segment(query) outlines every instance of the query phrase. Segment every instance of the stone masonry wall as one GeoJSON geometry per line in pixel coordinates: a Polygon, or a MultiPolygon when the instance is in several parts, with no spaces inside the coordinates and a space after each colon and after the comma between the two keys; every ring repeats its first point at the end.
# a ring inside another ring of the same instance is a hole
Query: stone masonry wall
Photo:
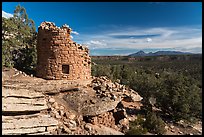
{"type": "Polygon", "coordinates": [[[89,79],[91,75],[91,59],[89,56],[89,49],[71,40],[70,36],[71,30],[68,26],[64,25],[60,28],[56,26],[55,25],[54,23],[50,22],[42,22],[38,29],[37,46],[37,76],[42,78],[49,79],[56,79],[54,80],[62,79],[73,80],[80,79],[82,80],[89,79]]]}

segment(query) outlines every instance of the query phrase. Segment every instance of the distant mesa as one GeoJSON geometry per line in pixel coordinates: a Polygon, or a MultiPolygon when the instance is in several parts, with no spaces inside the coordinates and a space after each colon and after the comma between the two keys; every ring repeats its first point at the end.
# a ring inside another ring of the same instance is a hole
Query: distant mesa
{"type": "Polygon", "coordinates": [[[159,51],[152,53],[154,52],[145,53],[145,52],[141,50],[136,53],[134,53],[129,55],[127,55],[132,57],[141,56],[153,56],[168,55],[183,55],[192,54],[194,53],[187,52],[173,51],[159,51]]]}

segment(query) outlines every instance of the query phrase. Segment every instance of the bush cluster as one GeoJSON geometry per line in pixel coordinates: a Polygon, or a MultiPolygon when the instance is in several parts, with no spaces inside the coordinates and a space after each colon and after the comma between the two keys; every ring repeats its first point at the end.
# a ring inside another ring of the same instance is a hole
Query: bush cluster
{"type": "Polygon", "coordinates": [[[149,132],[161,135],[165,133],[166,132],[165,127],[165,122],[158,116],[153,112],[148,112],[146,116],[146,121],[144,123],[144,127],[145,127],[147,128],[149,132]]]}
{"type": "Polygon", "coordinates": [[[157,108],[161,109],[164,115],[166,115],[176,122],[182,119],[186,120],[190,120],[196,118],[202,119],[202,79],[199,78],[202,74],[202,60],[199,58],[196,59],[193,55],[188,57],[189,60],[175,60],[167,62],[159,62],[152,59],[151,61],[141,61],[130,62],[127,60],[116,60],[118,61],[110,60],[107,63],[107,59],[93,60],[97,65],[92,66],[92,75],[97,76],[103,75],[107,76],[114,81],[119,79],[121,83],[126,85],[133,89],[140,94],[143,98],[143,102],[148,102],[150,97],[156,97],[156,103],[154,104],[157,108]]]}
{"type": "Polygon", "coordinates": [[[148,129],[144,127],[145,120],[143,116],[141,115],[137,115],[137,119],[135,121],[131,122],[130,123],[129,127],[131,128],[126,132],[126,135],[141,135],[146,134],[148,130],[146,130],[148,129]]]}

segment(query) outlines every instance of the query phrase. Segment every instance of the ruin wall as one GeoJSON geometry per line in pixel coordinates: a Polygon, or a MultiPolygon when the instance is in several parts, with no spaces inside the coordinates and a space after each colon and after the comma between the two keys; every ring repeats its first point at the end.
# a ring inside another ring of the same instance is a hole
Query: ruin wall
{"type": "Polygon", "coordinates": [[[37,44],[37,62],[36,75],[39,77],[46,79],[60,80],[61,79],[73,80],[80,79],[89,79],[91,75],[91,59],[89,56],[89,49],[86,47],[76,43],[76,42],[72,41],[72,40],[70,36],[71,30],[68,26],[64,25],[60,28],[56,26],[55,25],[54,23],[50,22],[42,22],[38,29],[37,44]]]}

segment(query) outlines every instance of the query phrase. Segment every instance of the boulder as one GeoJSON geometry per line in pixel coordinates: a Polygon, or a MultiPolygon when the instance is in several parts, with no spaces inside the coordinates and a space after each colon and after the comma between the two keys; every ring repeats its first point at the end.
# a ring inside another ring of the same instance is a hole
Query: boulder
{"type": "Polygon", "coordinates": [[[132,101],[136,102],[137,101],[141,101],[143,99],[139,94],[133,93],[131,94],[130,95],[130,99],[131,97],[132,101]]]}
{"type": "Polygon", "coordinates": [[[103,113],[114,109],[120,101],[121,100],[115,100],[115,101],[108,99],[109,100],[99,101],[97,103],[85,106],[83,106],[82,110],[82,114],[85,116],[93,116],[98,115],[103,113]]]}

